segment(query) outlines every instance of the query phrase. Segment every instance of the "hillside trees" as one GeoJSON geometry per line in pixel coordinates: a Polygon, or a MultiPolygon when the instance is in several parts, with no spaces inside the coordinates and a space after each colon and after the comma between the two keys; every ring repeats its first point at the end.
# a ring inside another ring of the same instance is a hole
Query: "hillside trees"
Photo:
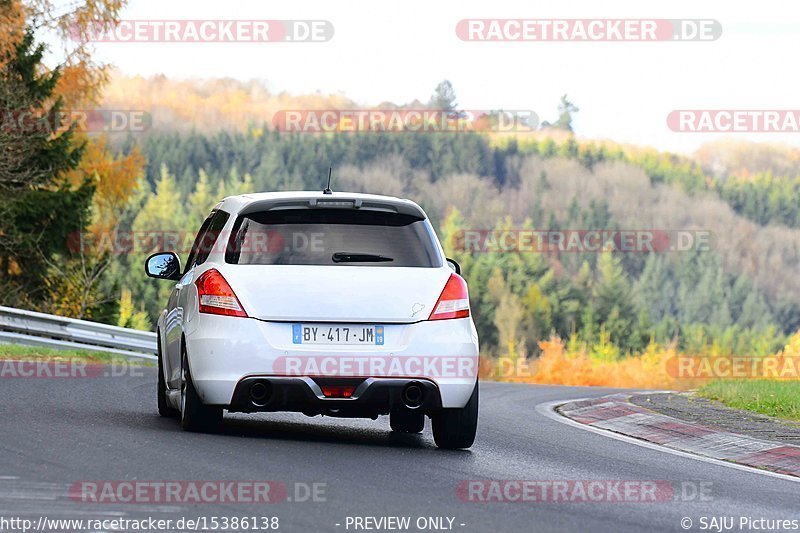
{"type": "Polygon", "coordinates": [[[102,319],[112,319],[115,296],[101,292],[104,274],[110,263],[108,257],[94,256],[87,245],[87,228],[96,236],[113,229],[114,222],[127,207],[130,194],[144,162],[137,150],[123,156],[110,149],[104,137],[92,137],[77,127],[80,120],[72,121],[79,109],[91,109],[108,77],[108,67],[94,60],[86,32],[91,29],[110,27],[117,23],[124,0],[82,0],[65,6],[46,0],[3,0],[0,4],[0,19],[4,31],[0,35],[0,98],[4,115],[0,146],[0,187],[10,194],[10,201],[3,204],[0,257],[0,270],[4,284],[14,287],[2,295],[15,304],[71,316],[83,317],[92,314],[102,319]],[[47,33],[57,66],[43,64],[44,46],[35,44],[33,31],[47,33]],[[35,127],[16,119],[22,116],[34,117],[35,127]]]}
{"type": "Polygon", "coordinates": [[[42,72],[41,63],[45,46],[35,44],[33,33],[28,30],[12,51],[0,60],[0,107],[6,116],[0,133],[0,192],[5,200],[0,205],[0,277],[3,287],[0,298],[4,304],[25,304],[34,307],[41,304],[47,296],[45,281],[50,274],[50,267],[68,252],[68,237],[81,230],[88,218],[93,186],[87,180],[74,187],[64,176],[79,165],[82,147],[73,145],[73,128],[53,133],[51,120],[61,109],[63,101],[53,96],[61,71],[42,72]],[[36,118],[24,124],[20,119],[25,114],[36,118]]]}
{"type": "MultiPolygon", "coordinates": [[[[533,155],[528,144],[492,144],[479,135],[356,135],[316,136],[263,134],[258,136],[222,132],[209,136],[164,134],[145,140],[142,151],[151,161],[144,186],[158,197],[165,171],[173,182],[171,202],[184,207],[174,220],[148,220],[144,213],[165,211],[144,206],[156,200],[145,193],[121,220],[135,220],[136,228],[155,228],[184,217],[185,231],[193,232],[217,199],[240,190],[320,189],[327,174],[319,161],[334,161],[334,189],[413,197],[424,206],[441,236],[448,255],[459,261],[470,284],[473,313],[484,349],[536,356],[540,340],[553,335],[577,339],[610,358],[641,349],[651,341],[684,343],[700,349],[716,342],[719,350],[759,351],[765,339],[774,344],[798,322],[798,305],[779,297],[800,292],[791,276],[785,276],[795,242],[800,246],[800,233],[771,226],[758,226],[733,212],[719,197],[687,191],[682,178],[664,178],[695,172],[693,166],[657,154],[643,158],[659,177],[655,179],[641,167],[602,145],[569,144],[566,148],[554,144],[553,155],[542,158],[543,142],[533,155]],[[519,253],[496,251],[469,252],[458,247],[457,234],[464,229],[513,230],[524,228],[551,229],[662,229],[697,228],[717,233],[713,247],[682,252],[632,253],[519,253]],[[499,179],[497,169],[503,167],[504,179],[499,179]]],[[[132,288],[134,301],[151,302],[152,283],[131,262],[134,280],[119,278],[120,283],[143,284],[141,289],[132,288]]]]}

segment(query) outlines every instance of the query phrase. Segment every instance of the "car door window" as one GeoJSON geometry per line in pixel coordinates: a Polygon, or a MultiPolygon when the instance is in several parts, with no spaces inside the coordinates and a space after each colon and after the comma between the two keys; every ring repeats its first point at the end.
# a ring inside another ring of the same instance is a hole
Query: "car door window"
{"type": "Polygon", "coordinates": [[[212,250],[229,218],[229,213],[218,209],[213,216],[209,225],[205,233],[200,239],[194,262],[196,266],[204,263],[212,250]]]}
{"type": "Polygon", "coordinates": [[[204,236],[214,217],[216,210],[215,210],[210,213],[201,226],[197,234],[186,262],[185,267],[184,274],[190,270],[194,265],[197,256],[197,252],[204,236]]]}

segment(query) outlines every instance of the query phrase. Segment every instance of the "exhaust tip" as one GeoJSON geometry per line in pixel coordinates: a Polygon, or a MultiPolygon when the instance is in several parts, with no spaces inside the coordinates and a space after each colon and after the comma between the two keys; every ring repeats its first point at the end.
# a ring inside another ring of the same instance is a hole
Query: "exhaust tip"
{"type": "Polygon", "coordinates": [[[272,394],[272,388],[270,383],[265,381],[257,381],[250,386],[249,394],[251,403],[255,406],[262,407],[268,403],[272,394]]]}
{"type": "Polygon", "coordinates": [[[411,382],[405,386],[402,392],[402,400],[406,407],[411,408],[416,408],[423,404],[425,394],[425,390],[419,382],[411,382]]]}

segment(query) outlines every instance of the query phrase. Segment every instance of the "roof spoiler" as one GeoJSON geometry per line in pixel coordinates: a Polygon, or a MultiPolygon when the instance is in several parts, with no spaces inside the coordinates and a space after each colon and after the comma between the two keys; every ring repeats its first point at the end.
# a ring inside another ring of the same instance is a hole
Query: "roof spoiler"
{"type": "Polygon", "coordinates": [[[284,199],[266,199],[252,202],[240,210],[239,214],[246,214],[264,211],[294,209],[305,209],[330,208],[353,209],[387,212],[410,215],[424,220],[425,215],[421,208],[412,202],[403,200],[378,199],[342,196],[338,195],[332,196],[284,199]]]}

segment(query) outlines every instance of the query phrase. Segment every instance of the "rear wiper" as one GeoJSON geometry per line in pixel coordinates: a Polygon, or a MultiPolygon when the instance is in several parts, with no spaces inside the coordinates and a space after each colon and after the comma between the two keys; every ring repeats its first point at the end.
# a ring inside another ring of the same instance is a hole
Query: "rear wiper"
{"type": "Polygon", "coordinates": [[[332,261],[336,263],[347,262],[389,262],[393,261],[393,258],[380,255],[354,252],[335,252],[332,256],[332,261]]]}

